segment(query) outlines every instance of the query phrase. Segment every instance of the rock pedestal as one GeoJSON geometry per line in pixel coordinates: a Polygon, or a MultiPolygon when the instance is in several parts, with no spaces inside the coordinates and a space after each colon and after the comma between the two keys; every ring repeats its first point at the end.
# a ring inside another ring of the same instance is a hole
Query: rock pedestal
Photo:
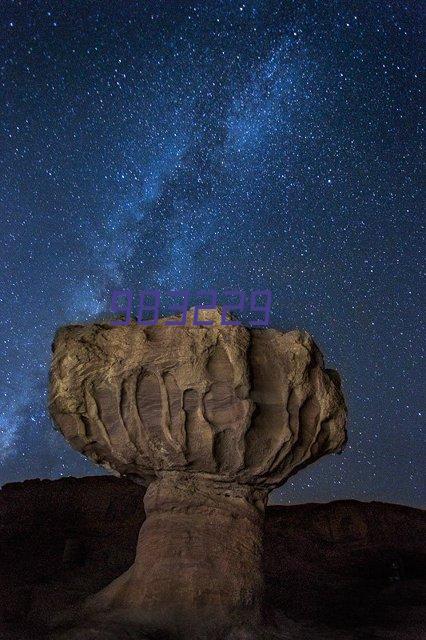
{"type": "Polygon", "coordinates": [[[177,477],[156,480],[150,484],[144,502],[147,519],[141,529],[134,563],[129,570],[96,596],[88,605],[91,610],[105,611],[126,607],[121,616],[135,619],[152,628],[186,632],[187,637],[197,637],[196,632],[228,627],[234,620],[245,620],[251,627],[261,622],[262,588],[262,532],[266,492],[243,487],[234,487],[194,478],[177,477]]]}
{"type": "Polygon", "coordinates": [[[50,382],[50,412],[59,429],[72,446],[105,468],[148,486],[144,502],[147,518],[141,529],[134,565],[87,603],[87,613],[106,612],[114,618],[192,637],[214,637],[215,633],[242,622],[252,627],[260,622],[262,599],[262,534],[264,510],[269,491],[324,454],[340,450],[344,446],[346,410],[337,373],[324,369],[322,357],[311,337],[306,332],[221,326],[219,310],[206,313],[215,323],[208,327],[192,327],[190,313],[187,326],[173,327],[166,324],[171,318],[162,319],[156,327],[143,327],[135,323],[118,327],[102,324],[72,325],[59,329],[55,337],[50,382]]]}

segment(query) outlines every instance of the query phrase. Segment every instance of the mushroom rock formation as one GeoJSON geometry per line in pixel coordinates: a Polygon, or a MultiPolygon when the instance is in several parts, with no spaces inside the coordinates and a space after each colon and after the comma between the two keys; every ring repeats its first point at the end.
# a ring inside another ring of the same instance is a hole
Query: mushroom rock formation
{"type": "Polygon", "coordinates": [[[64,326],[57,331],[52,348],[49,407],[54,421],[71,446],[107,469],[147,486],[144,503],[147,518],[140,531],[134,565],[86,603],[86,612],[139,623],[168,632],[181,632],[184,638],[209,637],[243,623],[250,628],[260,623],[262,600],[262,532],[267,495],[300,469],[326,454],[341,450],[346,440],[346,409],[337,372],[324,368],[322,355],[309,334],[298,330],[284,332],[273,329],[251,329],[241,326],[221,326],[220,309],[202,312],[201,318],[214,321],[211,326],[192,326],[193,310],[189,311],[186,326],[168,326],[166,322],[180,317],[161,318],[157,326],[92,324],[64,326]]]}

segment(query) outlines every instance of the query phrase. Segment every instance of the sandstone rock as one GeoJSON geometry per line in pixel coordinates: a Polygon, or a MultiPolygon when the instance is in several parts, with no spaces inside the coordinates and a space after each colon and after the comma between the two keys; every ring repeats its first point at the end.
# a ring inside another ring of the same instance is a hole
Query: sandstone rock
{"type": "Polygon", "coordinates": [[[86,604],[88,615],[108,611],[111,616],[185,634],[195,639],[200,633],[212,635],[239,621],[256,626],[260,620],[263,584],[261,567],[263,518],[268,492],[299,470],[325,454],[340,450],[345,442],[346,409],[337,374],[324,369],[322,356],[312,339],[306,332],[221,326],[219,310],[208,313],[214,324],[208,327],[193,327],[191,313],[186,327],[170,327],[164,318],[155,328],[136,325],[115,327],[101,324],[73,325],[61,328],[55,336],[50,382],[50,413],[68,442],[93,461],[148,487],[144,500],[147,518],[141,530],[134,565],[86,604]]]}
{"type": "MultiPolygon", "coordinates": [[[[392,504],[355,502],[346,500],[333,503],[267,507],[264,539],[265,621],[279,629],[258,634],[262,640],[289,638],[293,640],[342,640],[377,637],[404,640],[421,638],[426,624],[426,551],[425,547],[426,513],[417,509],[392,504]],[[392,566],[396,560],[400,568],[400,579],[394,582],[392,566]]],[[[45,628],[70,603],[79,604],[89,595],[97,592],[132,565],[138,532],[144,521],[143,499],[145,491],[143,487],[120,478],[97,476],[84,478],[68,478],[9,484],[0,489],[0,638],[18,640],[46,640],[45,628]],[[86,550],[83,564],[71,567],[62,563],[67,538],[81,540],[86,550]]],[[[133,636],[127,623],[124,630],[109,624],[107,630],[93,626],[91,631],[103,640],[119,640],[121,634],[128,640],[133,636]]],[[[91,632],[89,627],[78,631],[64,630],[62,640],[91,632]]],[[[166,636],[149,634],[143,630],[150,640],[171,640],[166,636]]],[[[144,637],[139,628],[135,631],[137,640],[144,637]]],[[[241,627],[232,633],[242,633],[241,627]]]]}

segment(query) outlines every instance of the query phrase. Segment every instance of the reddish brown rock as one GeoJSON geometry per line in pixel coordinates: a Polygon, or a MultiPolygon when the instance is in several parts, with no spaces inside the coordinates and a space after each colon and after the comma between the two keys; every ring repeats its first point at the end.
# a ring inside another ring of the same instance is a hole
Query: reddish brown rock
{"type": "MultiPolygon", "coordinates": [[[[402,640],[419,640],[426,625],[426,549],[425,545],[426,514],[420,510],[392,504],[340,501],[334,503],[268,507],[266,511],[264,566],[266,606],[265,620],[276,625],[279,640],[314,640],[356,640],[371,638],[402,640]]],[[[34,480],[7,485],[0,490],[0,639],[5,640],[46,640],[46,625],[71,603],[76,605],[118,576],[132,564],[139,530],[144,521],[143,499],[144,488],[123,479],[101,476],[76,479],[34,480]],[[84,549],[84,557],[72,564],[64,559],[69,540],[78,541],[78,547],[84,549]]],[[[120,640],[118,629],[108,623],[108,631],[97,635],[97,640],[120,640]]],[[[164,640],[164,635],[150,635],[150,640],[164,640]]],[[[128,640],[132,637],[128,628],[124,637],[128,640]]],[[[143,637],[139,630],[137,640],[143,637]]]]}
{"type": "Polygon", "coordinates": [[[87,604],[87,612],[108,612],[112,617],[189,634],[194,638],[200,633],[213,634],[240,620],[252,627],[260,622],[263,585],[261,563],[263,518],[268,492],[320,456],[342,449],[346,437],[345,426],[346,410],[337,373],[324,369],[322,357],[311,337],[302,331],[253,330],[220,326],[219,310],[207,314],[215,323],[209,327],[193,327],[191,313],[186,327],[170,327],[163,318],[158,326],[145,328],[135,323],[118,327],[98,324],[66,326],[57,332],[53,347],[50,392],[50,411],[60,430],[73,447],[104,467],[149,487],[144,498],[147,518],[140,532],[135,562],[130,569],[98,594],[87,604]]]}

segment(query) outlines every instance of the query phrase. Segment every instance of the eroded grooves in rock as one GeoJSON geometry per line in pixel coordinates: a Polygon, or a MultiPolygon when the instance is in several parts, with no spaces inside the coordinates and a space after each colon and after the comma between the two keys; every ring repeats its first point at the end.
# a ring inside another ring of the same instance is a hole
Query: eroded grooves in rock
{"type": "Polygon", "coordinates": [[[268,492],[303,467],[329,452],[338,451],[344,446],[346,410],[337,373],[325,370],[322,357],[311,337],[304,332],[220,326],[220,310],[203,312],[215,322],[211,327],[192,327],[192,311],[186,327],[168,327],[163,318],[158,326],[145,328],[136,324],[115,327],[103,324],[73,325],[61,328],[55,336],[50,382],[50,411],[59,429],[72,446],[97,463],[149,486],[145,500],[147,519],[142,528],[134,565],[87,604],[93,616],[98,611],[110,611],[110,615],[158,625],[166,631],[179,628],[195,638],[212,619],[218,632],[233,620],[259,622],[262,591],[261,540],[263,513],[268,492]]]}

